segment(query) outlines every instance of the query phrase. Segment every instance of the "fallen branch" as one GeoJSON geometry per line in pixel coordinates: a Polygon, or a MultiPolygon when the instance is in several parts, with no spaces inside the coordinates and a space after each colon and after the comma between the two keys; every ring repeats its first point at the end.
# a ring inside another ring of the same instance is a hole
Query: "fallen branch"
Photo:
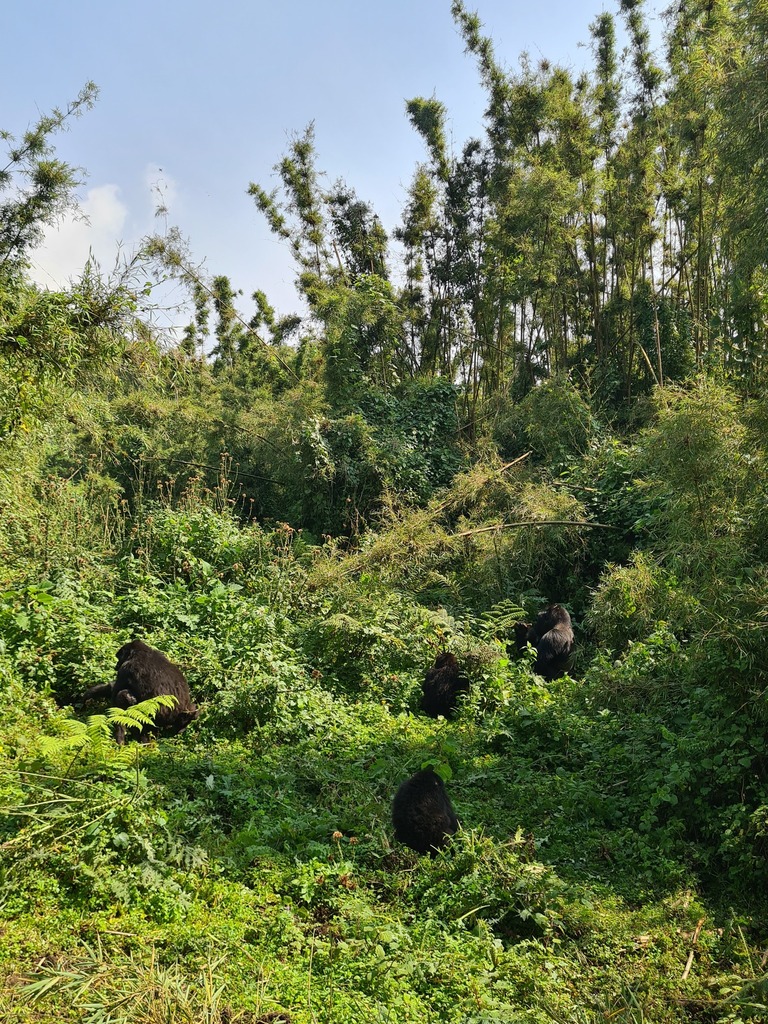
{"type": "Polygon", "coordinates": [[[515,459],[503,465],[499,468],[498,472],[503,472],[515,465],[516,465],[530,457],[533,451],[529,451],[515,459]]]}
{"type": "Polygon", "coordinates": [[[513,523],[503,523],[453,534],[455,539],[488,532],[527,527],[554,526],[578,526],[590,528],[600,528],[612,530],[619,530],[620,528],[612,525],[581,521],[563,521],[538,520],[534,521],[521,521],[513,523]]]}
{"type": "Polygon", "coordinates": [[[681,980],[686,980],[690,972],[693,962],[696,947],[701,931],[703,925],[706,919],[704,918],[700,918],[692,936],[692,942],[687,961],[681,980]]]}

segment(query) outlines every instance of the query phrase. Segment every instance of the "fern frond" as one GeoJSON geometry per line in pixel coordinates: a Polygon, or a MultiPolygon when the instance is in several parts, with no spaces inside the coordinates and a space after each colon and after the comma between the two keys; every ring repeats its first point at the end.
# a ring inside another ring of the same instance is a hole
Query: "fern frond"
{"type": "Polygon", "coordinates": [[[480,615],[482,634],[485,639],[502,636],[511,632],[517,622],[522,621],[525,617],[525,609],[511,599],[505,599],[495,604],[491,608],[480,615]]]}
{"type": "Polygon", "coordinates": [[[53,736],[42,736],[40,742],[40,751],[44,757],[49,757],[60,751],[81,749],[89,744],[88,725],[76,719],[68,718],[60,721],[60,734],[53,736]]]}
{"type": "Polygon", "coordinates": [[[110,723],[115,723],[128,728],[140,729],[154,724],[155,716],[161,707],[173,708],[177,703],[177,699],[174,695],[164,694],[149,699],[126,709],[113,707],[108,710],[107,717],[110,723]]]}
{"type": "Polygon", "coordinates": [[[111,725],[107,714],[95,714],[88,717],[87,724],[89,735],[95,741],[100,738],[106,740],[110,739],[112,735],[111,725]]]}

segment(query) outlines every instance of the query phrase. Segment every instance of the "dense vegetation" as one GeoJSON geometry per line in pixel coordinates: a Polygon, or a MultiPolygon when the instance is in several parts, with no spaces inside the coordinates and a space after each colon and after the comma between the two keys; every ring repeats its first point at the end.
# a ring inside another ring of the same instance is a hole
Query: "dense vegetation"
{"type": "Polygon", "coordinates": [[[768,584],[768,393],[766,386],[765,6],[755,2],[681,3],[669,14],[665,68],[652,59],[639,0],[620,0],[631,59],[619,61],[612,14],[591,25],[596,69],[578,80],[546,63],[503,69],[476,19],[456,0],[452,12],[489,94],[483,135],[454,156],[445,143],[446,112],[437,100],[413,99],[406,112],[426,143],[393,248],[374,212],[344,182],[322,188],[309,131],[296,138],[280,165],[282,191],[250,190],[277,234],[291,244],[308,316],[279,318],[259,291],[256,316],[244,322],[228,277],[202,278],[175,233],[150,239],[116,281],[90,266],[71,290],[45,293],[29,283],[25,263],[43,229],[72,203],[78,175],[54,156],[55,133],[96,99],[94,86],[14,140],[0,178],[0,975],[0,1017],[12,1023],[503,1022],[749,1022],[768,1018],[768,712],[765,643],[768,584]],[[137,633],[184,667],[202,714],[181,736],[117,747],[109,716],[82,703],[87,688],[112,679],[116,649],[137,633]],[[394,842],[388,816],[398,783],[427,764],[441,774],[464,827],[436,858],[420,857],[394,842]],[[547,683],[531,671],[532,654],[514,657],[513,625],[553,599],[568,605],[579,641],[572,674],[547,683]],[[441,649],[456,652],[473,685],[451,722],[418,714],[424,671],[441,649]],[[187,281],[195,316],[182,342],[156,337],[144,312],[155,274],[187,281]],[[390,270],[397,250],[405,257],[401,280],[390,270]]]}

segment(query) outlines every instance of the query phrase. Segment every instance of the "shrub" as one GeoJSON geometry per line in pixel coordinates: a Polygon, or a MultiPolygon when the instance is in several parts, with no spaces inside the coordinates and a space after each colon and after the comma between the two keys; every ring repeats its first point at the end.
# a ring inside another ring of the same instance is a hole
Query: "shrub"
{"type": "Polygon", "coordinates": [[[650,554],[634,551],[627,566],[608,566],[598,586],[584,620],[599,645],[616,653],[624,650],[630,642],[639,641],[649,636],[660,622],[667,623],[673,631],[684,631],[694,620],[699,603],[680,586],[674,575],[660,566],[650,554]]]}

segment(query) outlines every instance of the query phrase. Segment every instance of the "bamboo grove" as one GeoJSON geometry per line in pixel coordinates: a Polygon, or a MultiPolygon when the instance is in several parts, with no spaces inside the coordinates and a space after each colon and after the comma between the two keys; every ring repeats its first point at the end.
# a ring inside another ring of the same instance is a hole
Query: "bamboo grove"
{"type": "Polygon", "coordinates": [[[407,116],[424,141],[426,157],[410,183],[401,224],[390,240],[371,207],[341,181],[325,189],[315,162],[313,126],[295,138],[279,166],[281,187],[270,194],[255,183],[249,189],[276,234],[290,244],[298,267],[299,288],[320,326],[328,390],[343,406],[363,379],[385,389],[410,376],[443,376],[460,383],[470,432],[478,415],[500,399],[519,399],[544,376],[567,371],[602,405],[616,409],[660,384],[712,369],[753,382],[765,373],[766,281],[766,144],[768,5],[762,0],[680,0],[664,13],[664,54],[653,53],[641,0],[620,0],[618,16],[602,12],[589,27],[593,68],[577,77],[562,67],[522,56],[514,71],[502,65],[476,14],[456,0],[451,11],[488,94],[483,133],[454,154],[446,141],[449,112],[437,98],[414,98],[407,103],[407,116]]]}

